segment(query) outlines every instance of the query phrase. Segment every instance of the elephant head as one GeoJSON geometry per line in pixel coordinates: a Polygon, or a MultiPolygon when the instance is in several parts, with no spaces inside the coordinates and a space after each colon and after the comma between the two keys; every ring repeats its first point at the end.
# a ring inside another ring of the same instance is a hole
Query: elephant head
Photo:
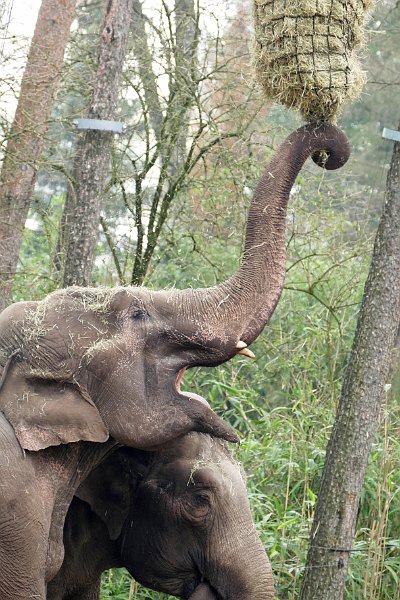
{"type": "Polygon", "coordinates": [[[269,560],[255,530],[250,511],[243,472],[231,455],[225,443],[207,435],[192,432],[169,444],[166,448],[153,453],[121,448],[95,469],[77,491],[78,499],[71,505],[64,528],[65,558],[61,571],[48,587],[48,600],[64,600],[71,597],[80,598],[79,589],[89,589],[91,581],[95,588],[101,570],[115,566],[125,566],[136,580],[149,588],[191,600],[273,600],[274,589],[269,560]]]}
{"type": "Polygon", "coordinates": [[[118,541],[122,561],[136,580],[151,588],[188,599],[192,594],[203,596],[198,587],[203,582],[210,586],[217,598],[225,600],[268,600],[273,598],[273,583],[270,564],[253,524],[248,501],[244,475],[237,462],[232,459],[225,443],[202,434],[191,433],[185,436],[167,448],[157,453],[135,491],[131,508],[134,518],[133,527],[125,526],[118,541]]]}
{"type": "Polygon", "coordinates": [[[285,264],[285,219],[287,203],[292,185],[306,158],[311,154],[318,163],[321,149],[327,153],[326,169],[335,169],[345,163],[349,154],[348,140],[335,126],[324,124],[301,127],[285,140],[268,166],[256,189],[248,217],[244,252],[239,270],[226,281],[212,288],[153,292],[142,288],[71,288],[53,293],[42,301],[15,304],[0,315],[0,408],[12,424],[23,448],[37,450],[51,445],[80,440],[104,441],[110,434],[120,443],[139,448],[153,448],[191,430],[203,431],[233,441],[237,438],[227,425],[195,397],[180,391],[180,383],[185,369],[196,366],[213,366],[223,363],[238,353],[252,355],[247,347],[260,333],[273,312],[282,290],[285,264]]]}

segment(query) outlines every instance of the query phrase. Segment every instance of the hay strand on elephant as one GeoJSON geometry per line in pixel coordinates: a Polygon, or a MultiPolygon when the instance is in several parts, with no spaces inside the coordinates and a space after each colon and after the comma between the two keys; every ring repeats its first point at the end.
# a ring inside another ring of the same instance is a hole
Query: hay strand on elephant
{"type": "Polygon", "coordinates": [[[255,40],[253,50],[253,57],[257,78],[267,98],[273,99],[288,107],[297,109],[306,121],[334,121],[346,103],[355,99],[359,96],[365,81],[365,75],[361,68],[357,52],[364,44],[364,26],[373,0],[254,0],[253,10],[255,25],[255,40]]]}

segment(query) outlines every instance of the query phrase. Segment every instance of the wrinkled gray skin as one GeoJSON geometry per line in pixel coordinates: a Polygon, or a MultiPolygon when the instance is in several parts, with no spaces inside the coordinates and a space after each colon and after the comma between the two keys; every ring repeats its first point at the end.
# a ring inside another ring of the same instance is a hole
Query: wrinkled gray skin
{"type": "Polygon", "coordinates": [[[80,487],[67,515],[64,531],[65,559],[62,568],[48,587],[47,600],[98,600],[100,575],[105,568],[125,566],[136,580],[153,589],[190,600],[273,600],[274,592],[270,564],[254,528],[249,508],[245,484],[240,467],[231,457],[226,444],[205,434],[191,433],[173,442],[165,449],[153,453],[121,448],[106,459],[80,487]]]}
{"type": "Polygon", "coordinates": [[[238,342],[249,344],[260,334],[277,304],[283,285],[285,262],[285,214],[291,187],[306,158],[318,150],[325,149],[329,156],[324,168],[337,168],[346,162],[349,152],[347,140],[339,130],[328,124],[305,126],[290,135],[277,151],[257,186],[248,217],[245,248],[240,268],[230,279],[213,288],[194,290],[152,292],[143,288],[81,289],[73,288],[52,293],[41,302],[23,302],[10,306],[0,316],[0,417],[0,581],[2,600],[44,599],[46,584],[60,568],[63,556],[62,533],[66,511],[79,484],[114,442],[141,449],[154,448],[190,431],[200,431],[233,441],[237,439],[232,430],[207,407],[194,397],[180,392],[179,386],[184,370],[194,366],[216,366],[238,354],[238,342]]]}

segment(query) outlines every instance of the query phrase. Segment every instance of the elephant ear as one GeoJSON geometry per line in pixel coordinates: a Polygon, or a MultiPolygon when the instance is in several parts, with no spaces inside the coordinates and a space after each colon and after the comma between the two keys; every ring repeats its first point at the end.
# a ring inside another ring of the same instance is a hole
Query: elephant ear
{"type": "Polygon", "coordinates": [[[107,429],[101,418],[97,409],[89,398],[85,398],[76,386],[72,384],[43,379],[32,379],[25,374],[20,363],[10,361],[3,374],[0,390],[0,409],[14,428],[15,434],[23,449],[37,451],[51,446],[80,441],[105,442],[109,436],[107,429]]]}
{"type": "Polygon", "coordinates": [[[108,457],[95,469],[89,475],[78,489],[75,495],[82,500],[88,503],[94,513],[104,522],[107,527],[111,540],[116,540],[120,535],[125,521],[129,513],[131,497],[135,487],[135,478],[132,473],[132,466],[122,450],[118,450],[108,457]]]}

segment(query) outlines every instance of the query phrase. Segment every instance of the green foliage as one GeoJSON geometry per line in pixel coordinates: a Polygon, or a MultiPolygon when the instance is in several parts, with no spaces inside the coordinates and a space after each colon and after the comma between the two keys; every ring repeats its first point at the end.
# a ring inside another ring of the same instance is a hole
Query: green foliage
{"type": "Polygon", "coordinates": [[[40,299],[58,287],[58,281],[55,275],[54,259],[58,235],[58,225],[65,196],[61,194],[55,194],[49,198],[37,196],[29,213],[23,239],[18,270],[15,277],[12,301],[40,299]],[[29,288],[26,287],[29,281],[29,288]]]}

